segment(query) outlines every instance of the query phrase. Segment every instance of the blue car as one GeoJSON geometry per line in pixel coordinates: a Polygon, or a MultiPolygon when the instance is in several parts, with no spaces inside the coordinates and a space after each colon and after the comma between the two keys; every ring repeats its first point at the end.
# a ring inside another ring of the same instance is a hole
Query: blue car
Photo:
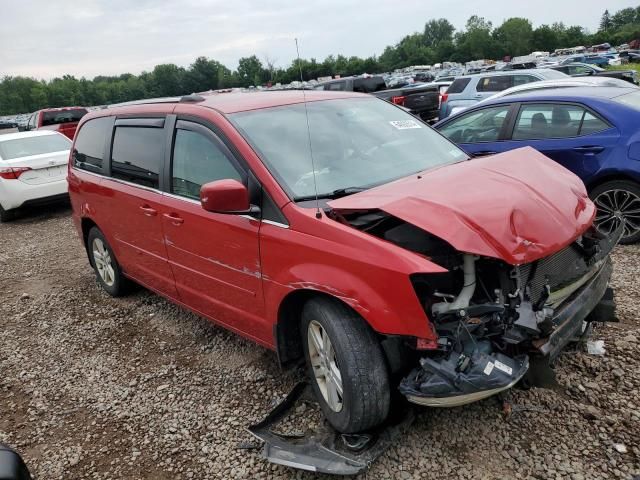
{"type": "Polygon", "coordinates": [[[561,64],[580,63],[590,64],[599,66],[604,67],[609,65],[609,58],[601,55],[594,54],[590,55],[576,55],[568,58],[564,60],[561,64]]]}
{"type": "Polygon", "coordinates": [[[598,209],[595,224],[599,230],[606,233],[613,231],[620,222],[626,223],[622,243],[634,243],[640,240],[640,90],[636,87],[567,87],[516,94],[484,102],[439,122],[434,127],[473,156],[489,155],[527,146],[533,147],[573,172],[582,179],[598,209]]]}

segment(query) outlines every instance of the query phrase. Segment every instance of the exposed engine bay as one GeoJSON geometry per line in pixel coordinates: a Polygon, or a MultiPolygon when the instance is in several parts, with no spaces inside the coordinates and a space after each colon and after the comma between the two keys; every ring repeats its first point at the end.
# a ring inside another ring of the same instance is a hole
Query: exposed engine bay
{"type": "Polygon", "coordinates": [[[591,320],[597,320],[592,313],[596,309],[602,317],[613,317],[614,306],[612,292],[608,285],[612,269],[609,254],[622,235],[622,227],[608,236],[601,235],[594,229],[590,229],[572,243],[551,255],[523,265],[511,265],[502,260],[458,252],[447,242],[413,225],[379,210],[362,212],[342,213],[337,220],[425,257],[434,263],[447,269],[446,273],[414,274],[411,278],[416,293],[438,336],[437,348],[420,352],[419,367],[413,369],[400,383],[399,389],[411,402],[431,406],[457,406],[485,398],[513,386],[526,375],[530,362],[530,355],[546,356],[551,362],[570,341],[583,333],[591,320]]]}

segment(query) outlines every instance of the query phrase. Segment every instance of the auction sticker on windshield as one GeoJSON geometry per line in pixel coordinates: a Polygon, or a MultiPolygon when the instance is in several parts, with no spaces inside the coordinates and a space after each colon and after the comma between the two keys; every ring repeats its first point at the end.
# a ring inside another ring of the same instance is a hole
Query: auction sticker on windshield
{"type": "Polygon", "coordinates": [[[418,122],[411,120],[402,120],[400,121],[390,121],[389,123],[396,128],[401,130],[404,129],[409,129],[422,128],[420,124],[418,122]]]}

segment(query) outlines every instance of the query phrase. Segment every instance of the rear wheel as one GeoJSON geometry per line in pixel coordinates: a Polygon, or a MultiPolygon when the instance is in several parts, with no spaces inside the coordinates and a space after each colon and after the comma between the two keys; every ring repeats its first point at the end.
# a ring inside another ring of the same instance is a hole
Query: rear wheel
{"type": "Polygon", "coordinates": [[[597,214],[594,223],[597,229],[604,234],[612,233],[623,221],[625,225],[620,243],[626,244],[637,243],[640,239],[640,185],[634,182],[625,180],[615,180],[599,185],[590,192],[590,196],[597,208],[597,214]]]}
{"type": "Polygon", "coordinates": [[[111,248],[102,233],[97,227],[92,227],[89,233],[87,241],[87,245],[92,265],[96,273],[97,280],[106,292],[115,297],[124,295],[129,291],[130,285],[130,281],[124,276],[111,248]]]}
{"type": "Polygon", "coordinates": [[[16,217],[16,211],[14,210],[4,210],[0,205],[0,222],[8,222],[15,219],[16,217]]]}
{"type": "Polygon", "coordinates": [[[303,310],[301,331],[304,351],[312,385],[323,412],[331,425],[337,430],[343,433],[354,433],[364,431],[380,424],[387,418],[390,404],[389,374],[380,344],[374,333],[361,317],[338,301],[326,298],[316,298],[307,302],[303,310]]]}

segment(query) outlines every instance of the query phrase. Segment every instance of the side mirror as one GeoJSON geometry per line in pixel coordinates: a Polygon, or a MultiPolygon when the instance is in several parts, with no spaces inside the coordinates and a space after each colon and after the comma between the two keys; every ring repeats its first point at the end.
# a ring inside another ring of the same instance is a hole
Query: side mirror
{"type": "Polygon", "coordinates": [[[237,180],[231,179],[224,179],[211,182],[202,185],[200,192],[200,198],[203,209],[214,213],[235,214],[255,214],[260,212],[259,207],[250,205],[249,198],[249,193],[247,187],[237,180]]]}
{"type": "Polygon", "coordinates": [[[31,480],[31,475],[23,460],[17,452],[2,444],[0,444],[0,479],[5,480],[31,480]]]}

